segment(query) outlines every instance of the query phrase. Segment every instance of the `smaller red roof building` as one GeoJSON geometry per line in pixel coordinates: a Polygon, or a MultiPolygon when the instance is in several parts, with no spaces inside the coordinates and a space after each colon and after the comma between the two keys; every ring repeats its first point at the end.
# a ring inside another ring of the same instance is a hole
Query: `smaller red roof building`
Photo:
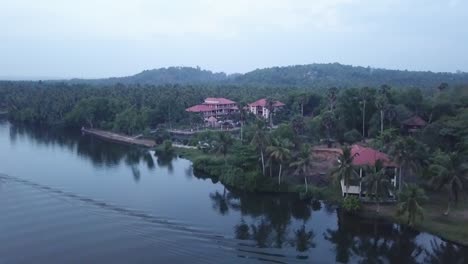
{"type": "Polygon", "coordinates": [[[352,145],[351,149],[351,153],[354,157],[353,162],[354,165],[359,166],[374,166],[377,160],[381,160],[382,161],[384,166],[387,167],[397,167],[397,166],[388,156],[388,155],[377,150],[370,148],[361,146],[354,144],[356,145],[352,145]]]}
{"type": "MultiPolygon", "coordinates": [[[[253,107],[266,107],[267,105],[267,99],[263,98],[252,103],[248,104],[248,106],[253,107]]],[[[274,101],[274,103],[273,107],[281,107],[285,105],[285,104],[279,101],[274,101]]]]}

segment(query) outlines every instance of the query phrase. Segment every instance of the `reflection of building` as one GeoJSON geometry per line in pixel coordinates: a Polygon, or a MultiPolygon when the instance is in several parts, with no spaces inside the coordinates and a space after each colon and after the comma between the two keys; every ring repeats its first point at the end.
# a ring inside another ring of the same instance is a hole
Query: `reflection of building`
{"type": "MultiPolygon", "coordinates": [[[[190,107],[185,110],[188,112],[201,113],[206,121],[211,117],[218,119],[229,114],[233,113],[238,112],[238,108],[237,103],[228,99],[224,98],[206,98],[204,102],[201,104],[190,107]]],[[[213,119],[210,120],[213,121],[213,119]]]]}
{"type": "MultiPolygon", "coordinates": [[[[267,99],[263,98],[256,101],[252,103],[248,104],[248,110],[252,113],[258,116],[261,116],[265,118],[269,118],[270,113],[267,99]]],[[[273,111],[275,111],[278,109],[282,108],[285,104],[279,101],[273,101],[272,103],[273,111]]]]}
{"type": "MultiPolygon", "coordinates": [[[[362,182],[366,175],[365,168],[368,166],[374,166],[378,160],[382,161],[385,171],[393,187],[397,187],[397,165],[393,162],[390,159],[386,154],[374,149],[357,145],[353,145],[351,148],[351,154],[354,158],[352,163],[357,169],[357,173],[360,178],[354,181],[350,180],[349,188],[347,189],[344,183],[344,180],[341,181],[341,186],[343,197],[347,192],[347,194],[358,195],[361,197],[366,195],[365,191],[362,187],[362,182]]],[[[389,193],[389,197],[393,197],[393,193],[389,193]]]]}
{"type": "Polygon", "coordinates": [[[410,118],[402,122],[402,128],[407,132],[412,133],[417,132],[423,128],[427,125],[426,121],[425,121],[420,117],[416,115],[415,115],[410,118]]]}

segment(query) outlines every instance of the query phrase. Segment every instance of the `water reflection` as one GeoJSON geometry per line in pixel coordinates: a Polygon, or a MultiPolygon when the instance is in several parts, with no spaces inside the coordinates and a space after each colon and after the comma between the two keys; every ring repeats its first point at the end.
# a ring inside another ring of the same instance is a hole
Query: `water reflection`
{"type": "MultiPolygon", "coordinates": [[[[123,163],[127,165],[135,182],[139,182],[141,175],[139,166],[142,162],[150,170],[155,170],[155,164],[154,159],[150,152],[144,149],[107,142],[88,135],[83,135],[75,130],[59,129],[50,129],[42,127],[35,127],[20,125],[10,125],[9,129],[10,141],[14,143],[19,138],[26,138],[37,146],[50,147],[58,146],[69,150],[76,153],[79,157],[90,161],[95,168],[108,167],[115,167],[123,163]]],[[[172,172],[172,157],[164,159],[158,158],[158,165],[168,167],[172,172]]]]}
{"type": "MultiPolygon", "coordinates": [[[[368,219],[343,213],[334,206],[318,201],[302,201],[294,195],[264,195],[252,194],[235,190],[226,190],[222,193],[217,191],[208,194],[212,202],[212,207],[219,215],[227,215],[231,211],[240,212],[240,220],[233,228],[233,235],[236,239],[244,241],[252,241],[255,248],[293,248],[297,253],[296,259],[313,259],[314,251],[318,244],[330,243],[330,250],[334,255],[334,261],[342,263],[448,263],[447,260],[456,260],[458,264],[468,260],[466,248],[437,239],[431,242],[432,248],[425,248],[426,238],[421,242],[420,232],[408,227],[402,226],[380,219],[368,219]],[[336,219],[336,228],[329,228],[317,234],[313,211],[334,215],[329,220],[336,219]]],[[[239,245],[249,245],[243,242],[239,245]]]]}
{"type": "MultiPolygon", "coordinates": [[[[302,201],[295,195],[285,195],[253,194],[229,188],[209,187],[191,193],[187,186],[194,187],[201,182],[210,182],[193,180],[189,185],[182,185],[190,198],[199,201],[200,211],[204,210],[207,223],[226,223],[226,237],[234,239],[241,256],[246,257],[248,249],[264,252],[279,258],[290,255],[297,260],[314,261],[318,255],[327,262],[354,263],[466,263],[468,259],[467,248],[443,241],[434,236],[423,234],[409,228],[381,220],[370,220],[340,212],[334,205],[317,201],[302,201]]],[[[147,169],[151,171],[163,168],[172,176],[167,180],[194,178],[205,178],[204,175],[194,175],[192,167],[187,167],[188,162],[184,163],[183,171],[178,169],[182,161],[171,156],[154,156],[152,152],[142,149],[110,143],[88,136],[84,136],[74,131],[9,125],[10,144],[28,144],[34,147],[46,148],[61,147],[73,154],[71,159],[78,157],[87,161],[96,168],[122,168],[135,182],[139,182],[147,169]]],[[[173,195],[160,197],[170,197],[176,203],[179,195],[172,191],[173,195]]],[[[148,202],[152,206],[156,198],[148,202]]]]}

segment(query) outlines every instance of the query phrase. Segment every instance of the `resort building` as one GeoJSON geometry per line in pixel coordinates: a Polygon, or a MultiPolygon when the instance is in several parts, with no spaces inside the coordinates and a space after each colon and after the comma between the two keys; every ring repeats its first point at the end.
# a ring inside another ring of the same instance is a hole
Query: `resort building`
{"type": "MultiPolygon", "coordinates": [[[[256,101],[252,103],[248,104],[248,111],[254,114],[255,115],[268,119],[270,115],[270,112],[268,108],[268,103],[267,99],[263,98],[256,101]]],[[[273,111],[275,111],[285,106],[285,104],[279,101],[274,101],[273,104],[273,111]]]]}
{"type": "Polygon", "coordinates": [[[215,123],[219,120],[225,118],[227,115],[238,112],[239,110],[236,102],[225,98],[206,98],[202,104],[197,105],[190,107],[186,109],[187,112],[200,113],[203,117],[205,121],[211,124],[215,123]]]}
{"type": "MultiPolygon", "coordinates": [[[[396,188],[398,183],[397,166],[386,154],[374,149],[358,145],[354,144],[356,145],[351,146],[351,154],[354,158],[352,164],[357,168],[356,173],[358,175],[358,179],[350,180],[349,189],[345,185],[344,180],[341,181],[342,196],[346,196],[344,194],[357,195],[360,197],[366,197],[366,191],[363,185],[363,181],[366,175],[365,168],[369,166],[374,166],[378,160],[382,161],[386,174],[392,186],[396,188]]],[[[395,199],[393,192],[389,191],[387,199],[395,199]]]]}

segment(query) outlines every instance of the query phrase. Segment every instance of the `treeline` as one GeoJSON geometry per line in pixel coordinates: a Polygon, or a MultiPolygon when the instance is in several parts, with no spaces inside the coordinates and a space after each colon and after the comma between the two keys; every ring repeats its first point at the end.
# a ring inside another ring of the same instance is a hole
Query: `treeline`
{"type": "Polygon", "coordinates": [[[198,68],[184,67],[173,67],[147,70],[132,76],[98,79],[74,79],[67,82],[72,83],[85,83],[99,86],[106,85],[114,85],[118,83],[129,85],[142,84],[142,85],[189,84],[196,84],[258,86],[288,86],[312,88],[337,87],[377,87],[384,83],[396,87],[417,87],[425,89],[435,89],[442,81],[452,85],[468,84],[468,73],[439,73],[431,72],[379,69],[368,67],[358,67],[336,63],[328,64],[313,64],[259,69],[243,74],[234,74],[216,73],[198,68]]]}
{"type": "MultiPolygon", "coordinates": [[[[184,111],[188,107],[200,103],[207,97],[226,97],[239,102],[241,106],[265,97],[283,101],[286,105],[285,109],[274,116],[274,122],[278,124],[284,122],[293,124],[294,128],[318,140],[325,138],[341,141],[351,141],[364,137],[373,137],[378,135],[383,122],[383,128],[400,128],[401,122],[416,114],[429,123],[429,128],[435,128],[433,134],[443,135],[443,142],[452,146],[466,130],[463,120],[466,111],[468,86],[449,87],[445,84],[438,85],[440,89],[428,91],[416,88],[398,89],[385,85],[376,88],[322,89],[306,89],[294,87],[270,87],[199,85],[168,85],[164,86],[134,85],[128,86],[120,84],[111,86],[95,87],[83,84],[50,83],[44,82],[0,82],[0,107],[7,109],[12,120],[29,123],[57,126],[93,127],[131,134],[138,133],[150,128],[174,126],[190,126],[200,122],[200,118],[184,111]]],[[[229,118],[240,119],[239,114],[229,118]]]]}

